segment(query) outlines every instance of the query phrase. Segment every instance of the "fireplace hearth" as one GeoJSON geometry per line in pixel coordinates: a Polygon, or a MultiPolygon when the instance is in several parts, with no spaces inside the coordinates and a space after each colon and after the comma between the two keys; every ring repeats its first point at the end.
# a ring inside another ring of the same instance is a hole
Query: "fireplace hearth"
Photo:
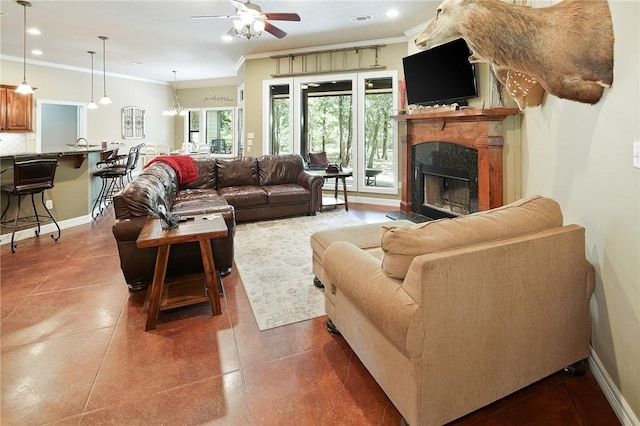
{"type": "Polygon", "coordinates": [[[402,157],[402,196],[400,208],[403,212],[419,213],[434,218],[455,216],[498,207],[503,204],[503,129],[502,122],[507,116],[518,114],[520,110],[512,108],[502,108],[482,109],[468,108],[455,111],[435,111],[413,114],[398,115],[393,117],[399,124],[399,134],[403,144],[402,157]]]}

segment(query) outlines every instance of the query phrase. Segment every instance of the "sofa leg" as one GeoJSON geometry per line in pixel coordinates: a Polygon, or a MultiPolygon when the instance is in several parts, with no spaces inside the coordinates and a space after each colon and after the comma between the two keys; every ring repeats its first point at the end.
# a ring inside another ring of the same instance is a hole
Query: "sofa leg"
{"type": "Polygon", "coordinates": [[[331,319],[328,319],[326,325],[329,332],[334,335],[341,335],[341,334],[331,319]]]}
{"type": "Polygon", "coordinates": [[[231,272],[231,268],[227,268],[225,269],[219,271],[221,277],[223,277],[229,275],[231,272]]]}
{"type": "Polygon", "coordinates": [[[135,292],[147,289],[147,288],[149,285],[149,283],[135,282],[137,283],[127,284],[127,285],[130,292],[135,292]]]}
{"type": "Polygon", "coordinates": [[[564,371],[571,376],[576,377],[583,376],[586,372],[586,360],[581,360],[564,368],[564,371]]]}
{"type": "Polygon", "coordinates": [[[322,289],[324,288],[324,284],[315,276],[314,275],[313,283],[315,287],[322,289]]]}

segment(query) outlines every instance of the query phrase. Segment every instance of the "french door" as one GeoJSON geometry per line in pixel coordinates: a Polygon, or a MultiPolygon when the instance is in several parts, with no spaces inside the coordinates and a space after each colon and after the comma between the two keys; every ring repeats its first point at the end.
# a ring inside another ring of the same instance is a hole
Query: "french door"
{"type": "Polygon", "coordinates": [[[353,170],[353,177],[347,180],[348,189],[352,191],[397,194],[398,168],[398,149],[395,123],[391,119],[392,112],[397,110],[397,74],[394,70],[364,73],[308,76],[289,79],[268,80],[263,83],[264,114],[263,131],[264,136],[263,152],[274,154],[297,153],[305,157],[310,152],[326,152],[329,162],[338,163],[346,170],[353,170]]]}

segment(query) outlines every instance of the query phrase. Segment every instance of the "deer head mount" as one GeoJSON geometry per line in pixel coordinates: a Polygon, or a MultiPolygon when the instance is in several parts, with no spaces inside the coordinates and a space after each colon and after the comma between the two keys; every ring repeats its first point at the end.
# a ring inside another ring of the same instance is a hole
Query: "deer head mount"
{"type": "Polygon", "coordinates": [[[605,88],[610,87],[613,81],[613,27],[607,0],[565,0],[549,7],[535,8],[510,4],[497,0],[444,0],[438,8],[436,16],[415,41],[418,48],[428,49],[458,38],[463,38],[473,52],[470,62],[488,62],[499,81],[503,84],[522,110],[527,106],[540,105],[545,90],[555,96],[584,103],[594,104],[599,101],[605,88]]]}

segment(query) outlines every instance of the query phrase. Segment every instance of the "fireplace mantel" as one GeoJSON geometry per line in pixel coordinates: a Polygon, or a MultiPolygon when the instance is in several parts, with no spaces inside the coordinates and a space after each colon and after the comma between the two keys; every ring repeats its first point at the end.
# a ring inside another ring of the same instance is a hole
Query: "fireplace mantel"
{"type": "Polygon", "coordinates": [[[405,212],[413,212],[411,196],[412,169],[412,147],[419,144],[433,142],[448,142],[462,145],[478,150],[478,209],[482,211],[501,206],[503,202],[503,120],[510,115],[519,114],[520,110],[513,108],[497,108],[485,109],[467,108],[454,111],[433,111],[393,116],[392,118],[398,122],[400,138],[403,145],[401,178],[402,182],[401,204],[400,209],[405,212]]]}

